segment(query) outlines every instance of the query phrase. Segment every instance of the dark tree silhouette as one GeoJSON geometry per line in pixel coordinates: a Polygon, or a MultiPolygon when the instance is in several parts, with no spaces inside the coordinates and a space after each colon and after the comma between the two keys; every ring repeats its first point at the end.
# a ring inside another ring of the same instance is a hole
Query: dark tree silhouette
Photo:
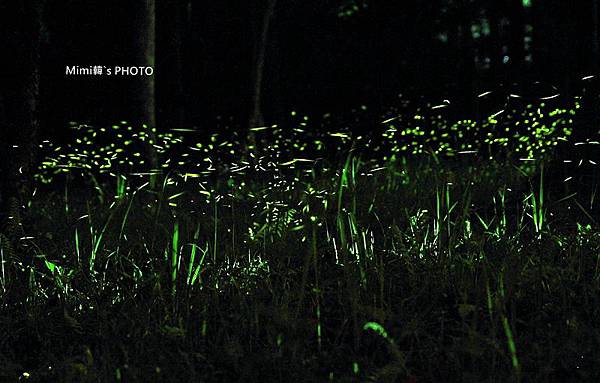
{"type": "MultiPolygon", "coordinates": [[[[0,7],[0,11],[4,16],[2,22],[8,37],[5,49],[10,62],[4,66],[8,69],[2,79],[1,87],[3,94],[1,98],[4,112],[0,114],[0,125],[2,137],[0,145],[0,240],[4,252],[11,258],[19,257],[14,249],[19,249],[25,232],[20,214],[23,205],[31,196],[32,175],[40,131],[40,49],[44,27],[42,16],[45,4],[43,0],[13,3],[5,7],[0,7]]],[[[4,296],[5,302],[22,302],[28,275],[15,268],[11,268],[9,263],[5,278],[12,285],[8,295],[4,296]]],[[[33,263],[34,258],[26,258],[21,261],[24,266],[33,263]]]]}
{"type": "Polygon", "coordinates": [[[10,61],[7,66],[2,86],[3,95],[2,99],[4,112],[0,114],[2,128],[2,139],[0,164],[3,178],[1,183],[0,198],[5,212],[8,201],[29,194],[31,172],[35,157],[40,128],[40,49],[43,27],[42,14],[44,7],[44,0],[21,2],[4,7],[5,34],[9,37],[7,47],[7,56],[10,61]]]}
{"type": "MultiPolygon", "coordinates": [[[[156,7],[155,0],[139,0],[136,9],[136,16],[137,20],[135,34],[136,38],[135,51],[135,65],[155,67],[156,13],[156,7]]],[[[136,118],[151,127],[156,127],[155,84],[154,76],[139,76],[135,97],[136,105],[136,118]]]]}
{"type": "MultiPolygon", "coordinates": [[[[156,0],[137,0],[134,11],[137,18],[135,25],[134,53],[135,65],[155,68],[156,46],[156,0]]],[[[146,155],[153,169],[158,169],[158,158],[156,150],[152,144],[156,142],[155,132],[156,124],[155,75],[150,76],[140,76],[135,79],[136,86],[133,87],[134,94],[132,95],[133,107],[133,114],[135,122],[147,125],[150,139],[146,147],[146,155]]],[[[151,177],[151,185],[155,187],[156,177],[151,177]]]]}
{"type": "Polygon", "coordinates": [[[265,59],[267,51],[270,27],[275,11],[277,0],[268,0],[262,16],[262,21],[259,27],[255,45],[255,54],[253,62],[252,77],[252,84],[251,112],[249,120],[249,126],[252,127],[263,124],[262,97],[264,69],[265,67],[265,59]]]}
{"type": "Polygon", "coordinates": [[[600,36],[599,32],[600,24],[600,4],[599,0],[593,0],[592,3],[592,36],[591,34],[593,58],[592,69],[595,72],[597,72],[599,68],[600,54],[600,36]]]}

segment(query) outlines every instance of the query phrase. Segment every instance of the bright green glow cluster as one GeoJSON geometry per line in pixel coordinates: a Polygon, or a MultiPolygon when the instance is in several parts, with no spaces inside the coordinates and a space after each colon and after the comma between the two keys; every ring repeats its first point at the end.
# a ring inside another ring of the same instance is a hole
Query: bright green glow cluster
{"type": "Polygon", "coordinates": [[[529,158],[539,157],[562,141],[566,141],[572,132],[573,118],[580,106],[579,99],[575,99],[571,108],[560,108],[550,109],[544,102],[526,105],[523,110],[499,111],[485,118],[477,120],[465,119],[452,122],[438,114],[429,113],[426,118],[427,111],[433,111],[435,107],[428,106],[419,110],[410,118],[406,119],[402,116],[384,121],[387,128],[383,135],[389,146],[389,151],[397,155],[415,155],[425,153],[452,156],[466,152],[509,155],[512,153],[529,158]]]}
{"type": "MultiPolygon", "coordinates": [[[[227,196],[239,199],[256,206],[258,213],[248,236],[254,240],[274,240],[291,229],[304,226],[302,216],[320,217],[327,208],[336,205],[328,196],[337,193],[312,183],[317,179],[330,179],[337,186],[340,175],[335,168],[350,150],[360,155],[362,162],[360,170],[354,170],[353,176],[373,176],[390,165],[390,161],[399,161],[416,156],[425,156],[465,158],[469,156],[487,159],[541,159],[561,142],[567,142],[572,133],[573,117],[580,106],[577,98],[570,108],[551,108],[543,103],[530,104],[518,110],[499,111],[483,118],[452,120],[443,116],[443,109],[429,105],[417,109],[403,102],[382,121],[376,121],[377,128],[365,129],[362,124],[375,122],[360,119],[367,110],[363,107],[353,112],[354,120],[346,118],[338,120],[329,113],[316,119],[295,111],[285,124],[257,127],[249,130],[258,145],[255,149],[247,143],[245,132],[227,126],[199,140],[194,130],[151,131],[144,127],[135,127],[123,121],[110,127],[98,128],[72,123],[73,138],[70,144],[58,147],[47,141],[42,146],[46,155],[35,177],[41,183],[51,183],[57,176],[82,177],[100,191],[106,183],[116,185],[120,195],[149,180],[150,176],[157,174],[168,181],[167,186],[179,187],[184,184],[196,193],[172,193],[168,206],[182,208],[188,204],[212,201],[219,196],[216,190],[225,186],[227,196]],[[152,166],[149,159],[152,150],[158,159],[158,166],[152,166]],[[292,196],[302,194],[302,204],[292,203],[292,196]],[[252,178],[264,181],[259,188],[252,178]]],[[[404,184],[406,180],[401,177],[393,184],[404,184]]]]}
{"type": "Polygon", "coordinates": [[[63,147],[54,145],[51,141],[45,141],[40,145],[46,155],[35,176],[38,181],[49,184],[56,175],[82,173],[96,176],[108,175],[114,177],[119,175],[136,173],[145,174],[169,171],[176,168],[192,168],[191,174],[211,174],[211,162],[207,159],[216,152],[234,154],[232,142],[219,142],[219,134],[213,134],[208,142],[195,144],[185,148],[182,133],[176,130],[162,132],[142,126],[133,126],[122,120],[119,124],[97,128],[73,122],[69,125],[74,135],[73,142],[63,147]],[[153,154],[162,159],[153,169],[149,159],[153,154]]]}
{"type": "Polygon", "coordinates": [[[338,8],[337,14],[338,18],[347,19],[352,17],[362,10],[367,9],[368,5],[366,1],[350,0],[338,8]]]}

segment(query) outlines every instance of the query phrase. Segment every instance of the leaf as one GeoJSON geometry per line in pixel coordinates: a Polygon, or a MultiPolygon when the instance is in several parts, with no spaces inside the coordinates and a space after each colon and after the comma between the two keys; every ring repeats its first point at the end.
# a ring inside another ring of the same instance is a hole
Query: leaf
{"type": "Polygon", "coordinates": [[[46,267],[50,270],[53,275],[54,273],[54,271],[57,265],[47,260],[44,260],[46,267]]]}
{"type": "Polygon", "coordinates": [[[382,325],[376,322],[368,322],[363,326],[363,330],[371,330],[375,332],[379,335],[386,339],[388,338],[388,335],[386,331],[382,325]]]}

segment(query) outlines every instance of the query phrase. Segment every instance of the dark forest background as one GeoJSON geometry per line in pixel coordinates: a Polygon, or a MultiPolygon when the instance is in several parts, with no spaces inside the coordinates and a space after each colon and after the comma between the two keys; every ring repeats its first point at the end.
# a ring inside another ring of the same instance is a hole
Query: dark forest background
{"type": "Polygon", "coordinates": [[[469,108],[475,93],[508,83],[531,84],[537,81],[556,86],[563,92],[570,92],[571,80],[596,71],[598,61],[598,5],[596,0],[567,1],[549,0],[542,1],[520,0],[490,1],[451,0],[425,1],[276,0],[230,1],[38,1],[26,2],[4,1],[2,7],[2,35],[6,37],[2,93],[2,120],[10,122],[23,82],[18,80],[27,72],[33,35],[39,33],[39,116],[45,132],[59,135],[68,120],[103,123],[136,117],[134,105],[139,97],[139,78],[112,76],[65,76],[65,66],[112,65],[147,65],[142,41],[155,41],[155,90],[157,125],[163,127],[211,125],[216,116],[233,116],[239,121],[252,120],[257,89],[261,90],[260,108],[266,119],[274,121],[293,108],[314,112],[341,110],[350,106],[392,104],[399,93],[448,98],[469,108]],[[150,17],[155,26],[154,33],[146,27],[150,17]],[[144,11],[147,2],[154,12],[144,11]]]}
{"type": "Polygon", "coordinates": [[[481,116],[499,111],[510,93],[526,99],[581,93],[580,82],[573,81],[597,72],[599,59],[599,1],[583,0],[579,2],[519,0],[441,0],[435,1],[311,0],[195,1],[187,0],[75,1],[39,0],[23,2],[0,1],[0,34],[4,43],[0,71],[0,125],[4,140],[0,148],[1,177],[0,205],[5,206],[11,196],[27,190],[39,143],[47,138],[59,143],[69,135],[68,123],[104,126],[120,121],[151,125],[161,131],[184,127],[199,132],[214,132],[226,128],[237,130],[278,122],[293,109],[312,114],[345,113],[359,107],[373,111],[399,104],[398,96],[440,102],[448,99],[455,113],[464,116],[481,116]],[[106,68],[142,66],[155,68],[152,76],[106,76],[106,68]],[[67,66],[104,68],[104,75],[66,75],[67,66]],[[482,108],[476,95],[496,89],[487,108],[482,108]]]}

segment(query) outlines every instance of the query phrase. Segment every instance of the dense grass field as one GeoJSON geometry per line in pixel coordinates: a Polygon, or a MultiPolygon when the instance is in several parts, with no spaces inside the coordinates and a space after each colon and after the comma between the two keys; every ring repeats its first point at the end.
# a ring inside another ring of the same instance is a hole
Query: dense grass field
{"type": "Polygon", "coordinates": [[[293,111],[285,121],[244,132],[221,120],[214,129],[147,130],[122,121],[106,128],[73,123],[71,140],[61,143],[45,141],[33,191],[11,213],[16,223],[1,238],[0,381],[65,382],[189,382],[198,381],[415,382],[598,381],[600,377],[600,236],[597,194],[600,134],[589,118],[581,118],[580,98],[529,101],[515,100],[510,107],[463,120],[450,116],[447,103],[416,105],[407,101],[381,113],[362,106],[346,116],[308,116],[293,111]]]}

